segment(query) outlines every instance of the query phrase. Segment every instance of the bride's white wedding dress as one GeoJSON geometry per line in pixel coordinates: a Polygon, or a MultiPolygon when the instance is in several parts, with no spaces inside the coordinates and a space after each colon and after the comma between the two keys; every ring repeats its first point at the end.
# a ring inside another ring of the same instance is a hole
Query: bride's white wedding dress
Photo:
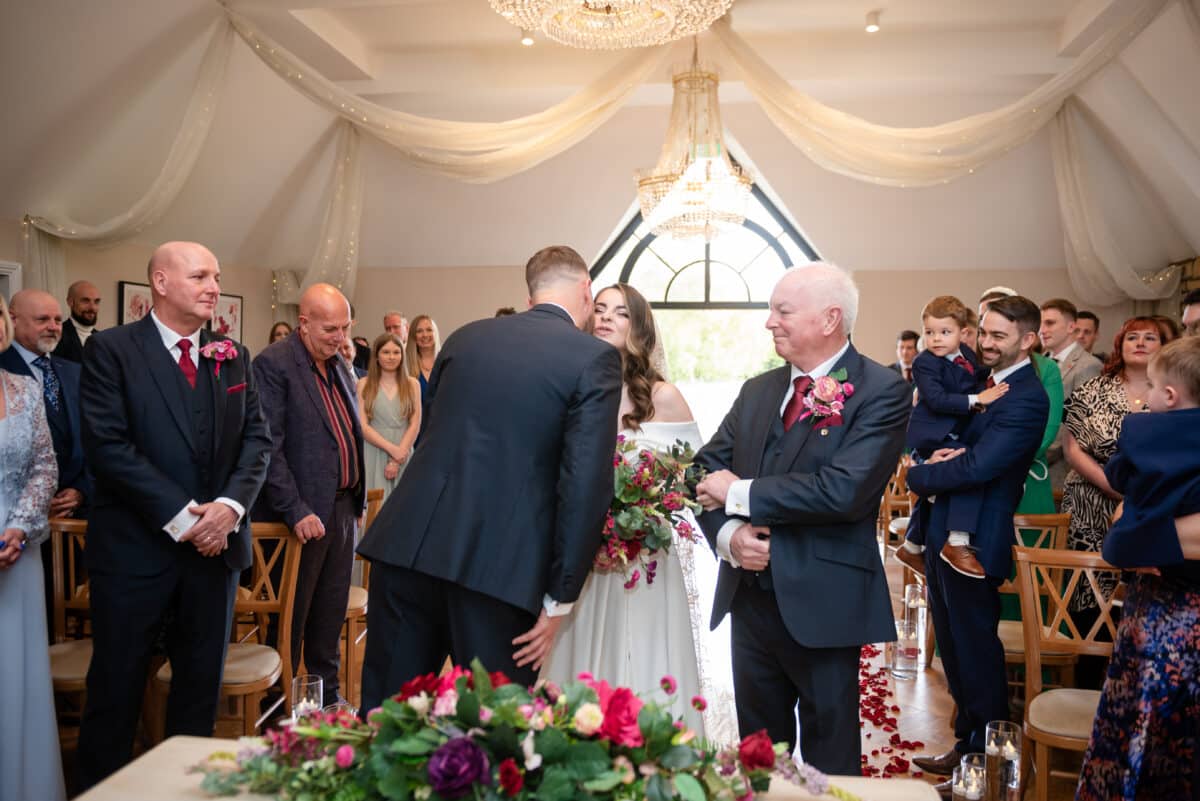
{"type": "MultiPolygon", "coordinates": [[[[591,573],[569,618],[561,627],[541,676],[559,682],[572,679],[585,670],[615,686],[628,686],[646,700],[665,701],[659,683],[663,676],[672,675],[679,684],[671,710],[706,740],[728,744],[737,740],[727,626],[709,634],[708,623],[717,568],[715,558],[703,540],[694,543],[676,536],[668,556],[659,558],[655,581],[647,586],[644,577],[630,590],[623,588],[627,578],[618,572],[591,573]],[[691,708],[691,698],[702,694],[709,706],[702,715],[691,708]]],[[[665,451],[679,439],[698,449],[702,441],[696,422],[668,423],[645,422],[639,431],[622,431],[623,436],[643,447],[665,451]]],[[[688,520],[702,539],[699,526],[688,511],[688,520]]]]}

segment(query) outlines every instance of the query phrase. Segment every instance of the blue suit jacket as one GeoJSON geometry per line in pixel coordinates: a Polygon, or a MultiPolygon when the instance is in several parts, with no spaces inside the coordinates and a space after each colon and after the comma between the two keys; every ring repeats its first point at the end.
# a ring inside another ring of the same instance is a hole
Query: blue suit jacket
{"type": "Polygon", "coordinates": [[[977,556],[988,576],[1003,580],[1010,575],[1014,540],[1013,516],[1023,494],[1027,472],[1040,446],[1049,415],[1049,399],[1031,363],[1008,376],[1009,393],[971,420],[960,441],[967,453],[948,461],[914,466],[908,473],[908,486],[920,496],[938,495],[937,501],[929,509],[925,546],[940,550],[948,537],[949,496],[955,492],[974,491],[981,493],[980,512],[972,543],[977,549],[977,556]]]}
{"type": "Polygon", "coordinates": [[[921,352],[914,361],[912,369],[919,399],[911,414],[906,441],[906,447],[926,455],[933,450],[945,446],[945,442],[951,433],[961,433],[967,426],[971,413],[968,396],[977,392],[987,371],[981,368],[972,349],[964,345],[961,349],[962,354],[972,366],[974,373],[928,351],[921,352]]]}
{"type": "MultiPolygon", "coordinates": [[[[1162,566],[1179,565],[1185,561],[1173,526],[1161,526],[1156,523],[1200,511],[1200,409],[1186,409],[1166,413],[1129,415],[1124,420],[1116,451],[1105,465],[1105,474],[1113,488],[1125,496],[1123,515],[1110,529],[1103,543],[1103,556],[1108,562],[1121,567],[1162,566]]],[[[1177,574],[1200,578],[1200,562],[1191,562],[1175,570],[1164,569],[1164,575],[1177,574]]]]}
{"type": "MultiPolygon", "coordinates": [[[[82,518],[92,494],[92,486],[83,451],[80,406],[81,367],[79,363],[52,356],[52,365],[61,385],[71,431],[69,438],[63,436],[51,425],[51,430],[59,475],[58,490],[69,488],[77,489],[84,497],[84,505],[78,513],[82,518]]],[[[0,353],[0,366],[12,373],[32,377],[32,371],[14,346],[0,353]]]]}
{"type": "MultiPolygon", "coordinates": [[[[767,439],[790,382],[790,367],[781,367],[748,380],[715,435],[697,454],[696,462],[710,472],[727,468],[741,478],[754,479],[750,493],[750,523],[771,528],[770,576],[787,633],[797,642],[809,648],[840,647],[895,640],[895,625],[886,581],[875,538],[879,499],[901,453],[904,433],[911,407],[911,386],[895,372],[862,356],[851,345],[834,369],[844,368],[855,391],[846,401],[841,425],[818,429],[808,420],[800,420],[778,441],[782,452],[773,475],[761,471],[767,439]]],[[[745,572],[721,560],[711,622],[714,628],[728,614],[745,572]]],[[[722,508],[703,513],[700,524],[713,547],[720,528],[730,519],[722,508]]]]}

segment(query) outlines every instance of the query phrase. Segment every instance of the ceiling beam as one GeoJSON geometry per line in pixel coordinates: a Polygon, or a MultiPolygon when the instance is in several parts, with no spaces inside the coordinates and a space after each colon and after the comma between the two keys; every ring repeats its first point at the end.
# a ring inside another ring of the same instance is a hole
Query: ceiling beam
{"type": "Polygon", "coordinates": [[[1137,4],[1137,0],[1077,0],[1064,18],[1059,35],[1058,55],[1065,57],[1076,57],[1121,19],[1131,13],[1137,4]]]}

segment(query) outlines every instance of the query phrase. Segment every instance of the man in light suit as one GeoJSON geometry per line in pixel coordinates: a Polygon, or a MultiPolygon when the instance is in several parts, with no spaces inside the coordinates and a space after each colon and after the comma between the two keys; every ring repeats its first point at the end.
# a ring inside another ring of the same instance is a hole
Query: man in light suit
{"type": "MultiPolygon", "coordinates": [[[[937,757],[913,759],[925,770],[948,775],[964,753],[983,751],[986,723],[1008,718],[1004,649],[996,633],[1001,606],[997,586],[1010,575],[1014,539],[1013,516],[1024,491],[1026,475],[1041,442],[1049,413],[1049,400],[1030,359],[1041,315],[1035,304],[1019,295],[992,299],[980,325],[980,361],[992,371],[988,386],[1005,380],[1009,392],[972,419],[961,438],[962,448],[937,450],[927,462],[909,469],[908,486],[924,498],[936,496],[927,515],[926,579],[930,597],[930,609],[951,695],[957,704],[955,748],[937,757]],[[964,577],[936,556],[953,531],[948,530],[949,499],[955,492],[982,492],[981,512],[972,541],[987,580],[964,577]]],[[[949,782],[938,788],[949,796],[949,782]]]]}
{"type": "MultiPolygon", "coordinates": [[[[1085,382],[1100,375],[1103,365],[1096,357],[1086,351],[1077,339],[1076,324],[1078,312],[1074,304],[1065,299],[1057,298],[1044,302],[1040,308],[1040,324],[1038,335],[1046,354],[1057,362],[1062,376],[1065,403],[1076,388],[1085,382]]],[[[1069,468],[1064,456],[1062,440],[1065,428],[1057,434],[1046,455],[1052,488],[1061,489],[1069,468]]]]}
{"type": "Polygon", "coordinates": [[[579,595],[601,541],[603,521],[613,496],[613,461],[621,390],[621,358],[612,346],[579,330],[592,317],[591,283],[586,264],[572,248],[557,246],[538,251],[525,266],[531,308],[522,314],[474,321],[448,337],[434,364],[429,383],[430,416],[423,426],[422,443],[357,550],[372,562],[362,706],[370,710],[415,675],[439,670],[448,654],[461,665],[477,656],[489,669],[503,671],[516,682],[532,684],[565,616],[579,595]]]}
{"type": "Polygon", "coordinates": [[[212,736],[239,572],[252,563],[248,510],[264,482],[271,442],[244,345],[206,331],[220,292],[218,262],[211,252],[196,243],[171,242],[156,249],[147,271],[154,305],[151,313],[139,321],[92,334],[86,346],[81,391],[84,448],[96,482],[86,547],[94,646],[78,748],[82,789],[97,783],[129,761],[153,648],[162,635],[173,671],[166,711],[166,735],[212,736]]]}
{"type": "Polygon", "coordinates": [[[62,323],[62,335],[53,355],[59,358],[77,363],[82,361],[85,343],[90,336],[95,331],[99,307],[101,300],[99,291],[95,285],[85,280],[75,282],[68,288],[67,303],[70,310],[70,318],[62,323]]]}
{"type": "Polygon", "coordinates": [[[805,760],[827,773],[854,774],[860,772],[859,655],[862,644],[895,640],[895,621],[874,534],[880,496],[902,453],[913,388],[897,373],[860,355],[849,341],[858,308],[858,291],[848,273],[832,265],[816,264],[787,271],[772,293],[767,324],[778,352],[789,364],[748,380],[716,433],[696,458],[709,473],[697,488],[697,497],[706,509],[699,522],[721,560],[711,624],[714,628],[732,611],[733,670],[739,728],[743,736],[765,728],[773,741],[796,742],[795,709],[799,710],[801,751],[805,760]],[[840,383],[853,386],[839,412],[805,417],[805,398],[829,397],[827,390],[840,383]]]}
{"type": "Polygon", "coordinates": [[[365,506],[366,482],[362,431],[356,405],[355,383],[339,351],[349,337],[351,314],[348,300],[330,284],[314,284],[300,297],[298,326],[290,336],[266,347],[253,362],[273,440],[270,469],[254,519],[282,520],[303,545],[294,599],[291,641],[292,669],[297,669],[302,653],[307,671],[322,677],[325,705],[339,701],[340,634],[347,606],[357,525],[365,506]]]}

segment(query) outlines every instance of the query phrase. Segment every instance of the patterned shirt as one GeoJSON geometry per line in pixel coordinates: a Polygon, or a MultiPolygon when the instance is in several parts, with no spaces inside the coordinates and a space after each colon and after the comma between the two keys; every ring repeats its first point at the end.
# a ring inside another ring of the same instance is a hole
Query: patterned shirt
{"type": "Polygon", "coordinates": [[[339,490],[353,488],[358,482],[358,463],[354,431],[350,416],[352,405],[343,395],[340,382],[334,380],[338,368],[336,355],[325,363],[326,375],[322,376],[315,363],[310,360],[315,381],[338,445],[339,461],[339,490]]]}

